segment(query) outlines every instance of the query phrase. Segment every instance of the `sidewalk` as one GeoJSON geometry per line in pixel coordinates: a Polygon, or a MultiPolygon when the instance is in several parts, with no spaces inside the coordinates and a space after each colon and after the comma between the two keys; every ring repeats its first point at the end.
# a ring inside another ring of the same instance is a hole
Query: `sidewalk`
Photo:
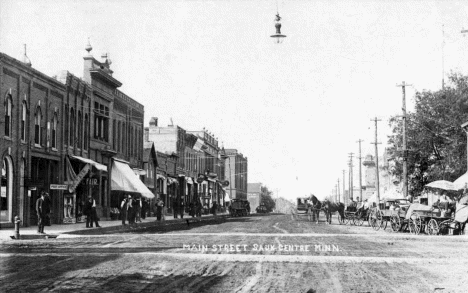
{"type": "MultiPolygon", "coordinates": [[[[64,224],[54,224],[50,226],[45,226],[44,231],[47,235],[37,234],[37,226],[24,227],[20,227],[20,236],[25,236],[24,239],[43,239],[48,235],[61,237],[59,236],[63,234],[73,234],[78,235],[91,234],[95,235],[104,234],[109,234],[114,232],[137,231],[140,229],[144,229],[148,227],[159,226],[157,225],[165,226],[184,223],[188,220],[191,222],[213,219],[214,215],[203,215],[202,218],[193,218],[185,214],[183,219],[175,219],[171,216],[166,216],[166,221],[156,221],[156,217],[147,217],[146,219],[142,219],[142,223],[138,223],[133,228],[128,225],[123,226],[120,220],[99,221],[100,228],[92,227],[94,228],[86,228],[86,223],[64,224]]],[[[0,229],[0,241],[8,240],[17,241],[10,238],[10,236],[14,236],[14,228],[9,228],[5,229],[0,229]]],[[[225,213],[223,214],[218,214],[216,218],[224,218],[229,214],[225,213]]]]}

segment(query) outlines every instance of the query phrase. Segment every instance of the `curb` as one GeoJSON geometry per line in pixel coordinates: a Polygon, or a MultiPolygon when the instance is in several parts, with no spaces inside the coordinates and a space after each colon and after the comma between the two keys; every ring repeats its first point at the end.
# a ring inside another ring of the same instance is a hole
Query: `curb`
{"type": "Polygon", "coordinates": [[[208,223],[211,222],[218,222],[220,221],[225,222],[228,215],[219,215],[217,216],[210,216],[199,218],[172,219],[168,221],[156,221],[152,222],[138,223],[133,226],[127,225],[123,226],[121,225],[90,229],[83,229],[71,231],[60,233],[62,235],[92,235],[109,234],[116,233],[137,232],[151,228],[161,228],[162,231],[167,231],[172,229],[170,228],[180,228],[185,226],[190,227],[190,224],[196,224],[204,222],[208,223]]]}

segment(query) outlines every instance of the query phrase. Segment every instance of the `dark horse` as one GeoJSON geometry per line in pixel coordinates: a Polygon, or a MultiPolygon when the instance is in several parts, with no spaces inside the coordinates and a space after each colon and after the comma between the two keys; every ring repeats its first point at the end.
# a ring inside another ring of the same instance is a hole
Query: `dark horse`
{"type": "Polygon", "coordinates": [[[311,204],[310,209],[312,213],[312,221],[315,221],[317,224],[319,221],[320,210],[322,209],[322,202],[320,201],[312,194],[310,197],[311,204]]]}
{"type": "Polygon", "coordinates": [[[328,225],[329,224],[331,224],[332,213],[337,212],[338,212],[342,220],[341,220],[342,222],[345,216],[344,213],[345,208],[344,204],[340,202],[338,203],[332,202],[328,200],[325,200],[322,205],[322,207],[326,215],[328,225]]]}

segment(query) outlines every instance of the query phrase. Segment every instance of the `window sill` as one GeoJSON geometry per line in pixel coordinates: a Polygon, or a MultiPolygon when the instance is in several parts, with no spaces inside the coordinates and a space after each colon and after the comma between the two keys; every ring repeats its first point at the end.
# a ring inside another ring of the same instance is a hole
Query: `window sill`
{"type": "Polygon", "coordinates": [[[3,137],[5,140],[12,141],[14,140],[9,136],[5,136],[3,137]]]}
{"type": "Polygon", "coordinates": [[[51,149],[53,150],[51,151],[58,152],[58,149],[57,149],[53,147],[51,149]]]}
{"type": "Polygon", "coordinates": [[[34,146],[36,148],[42,148],[42,146],[40,145],[35,143],[34,146]]]}

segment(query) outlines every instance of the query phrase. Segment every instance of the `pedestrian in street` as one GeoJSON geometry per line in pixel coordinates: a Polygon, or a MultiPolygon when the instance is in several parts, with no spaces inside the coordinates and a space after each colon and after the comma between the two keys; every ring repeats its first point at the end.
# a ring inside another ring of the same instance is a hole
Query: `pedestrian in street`
{"type": "Polygon", "coordinates": [[[140,198],[136,198],[135,201],[135,214],[136,222],[142,222],[141,219],[142,202],[142,199],[140,198]]]}
{"type": "Polygon", "coordinates": [[[148,209],[148,201],[145,197],[144,199],[142,199],[141,216],[142,219],[145,219],[146,218],[146,214],[148,209]]]}
{"type": "Polygon", "coordinates": [[[164,203],[161,198],[160,198],[156,200],[156,213],[157,221],[161,221],[164,205],[164,203]]]}
{"type": "Polygon", "coordinates": [[[44,226],[51,226],[50,214],[51,210],[52,204],[49,193],[45,192],[44,193],[44,201],[43,206],[44,204],[44,209],[45,217],[44,226]]]}
{"type": "Polygon", "coordinates": [[[172,204],[174,219],[178,218],[178,204],[176,198],[174,198],[173,201],[173,206],[172,204]]]}
{"type": "Polygon", "coordinates": [[[38,229],[37,233],[41,234],[45,234],[44,231],[44,223],[46,215],[45,216],[44,203],[44,192],[41,192],[40,197],[37,199],[36,204],[36,209],[38,220],[38,229]]]}
{"type": "Polygon", "coordinates": [[[136,214],[136,206],[135,200],[131,197],[133,196],[129,195],[127,206],[127,216],[129,224],[129,225],[133,225],[132,226],[136,224],[135,222],[136,214]]]}
{"type": "Polygon", "coordinates": [[[96,208],[96,203],[92,196],[88,194],[88,200],[86,201],[84,211],[85,209],[87,217],[86,224],[86,228],[92,228],[94,223],[96,227],[101,227],[98,222],[98,218],[96,208]]]}
{"type": "Polygon", "coordinates": [[[125,195],[121,203],[120,208],[120,216],[122,221],[122,225],[124,226],[126,225],[127,215],[128,204],[128,200],[125,195]]]}
{"type": "Polygon", "coordinates": [[[213,201],[212,212],[212,213],[215,217],[217,214],[217,210],[218,206],[216,201],[213,201]]]}
{"type": "Polygon", "coordinates": [[[181,218],[182,220],[184,215],[185,210],[184,199],[181,199],[180,202],[179,210],[181,218]]]}

